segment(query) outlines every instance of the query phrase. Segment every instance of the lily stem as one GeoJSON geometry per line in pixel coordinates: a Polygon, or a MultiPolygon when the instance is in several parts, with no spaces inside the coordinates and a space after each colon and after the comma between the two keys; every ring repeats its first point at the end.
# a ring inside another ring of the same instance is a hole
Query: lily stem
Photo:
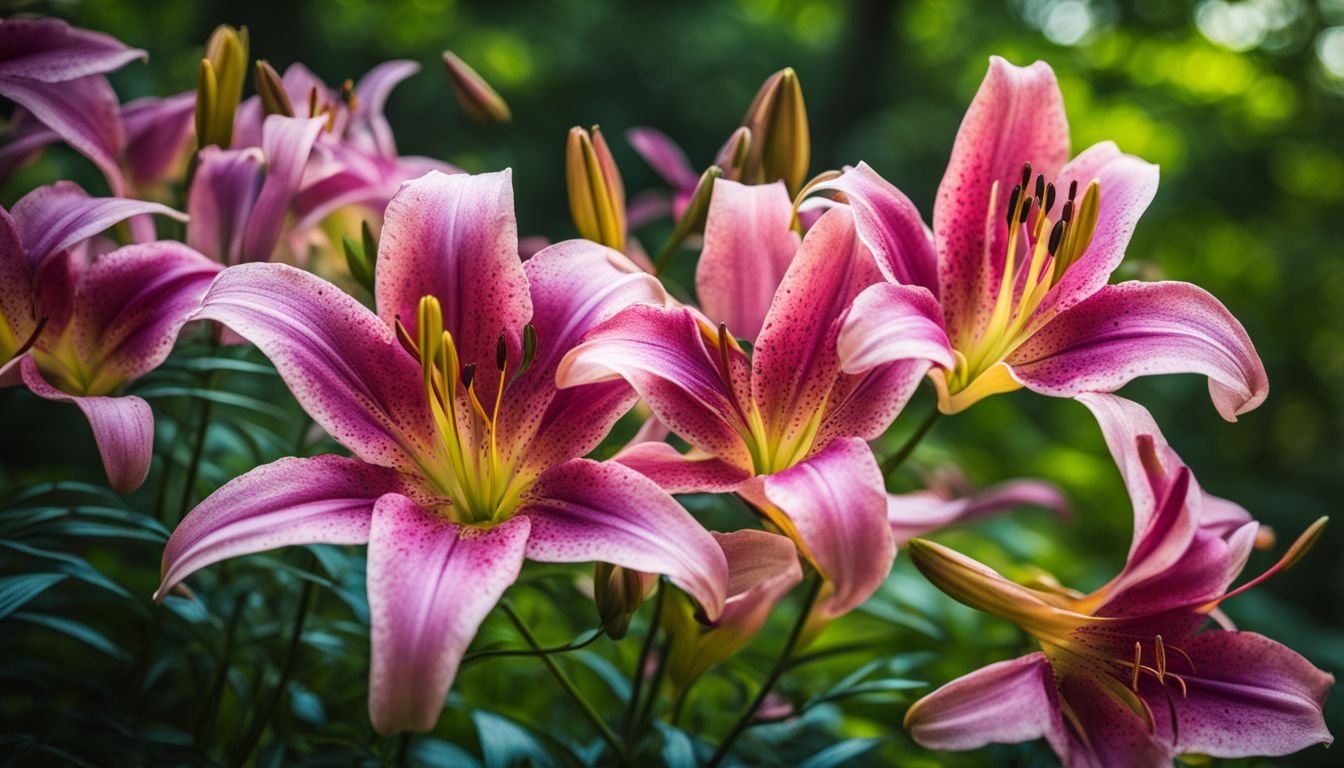
{"type": "Polygon", "coordinates": [[[409,746],[413,735],[412,732],[407,731],[401,733],[399,737],[397,749],[394,760],[394,765],[398,768],[403,768],[407,765],[409,746]]]}
{"type": "MultiPolygon", "coordinates": [[[[181,495],[177,517],[179,521],[185,517],[190,507],[208,432],[213,401],[202,396],[197,412],[197,429],[193,439],[191,457],[188,464],[181,495]]],[[[220,371],[215,369],[205,379],[205,390],[212,391],[218,386],[220,371]]],[[[208,352],[209,357],[215,355],[219,346],[217,328],[213,330],[208,352]]]]}
{"type": "Polygon", "coordinates": [[[941,414],[936,404],[913,433],[897,452],[886,458],[880,465],[881,472],[884,477],[891,475],[912,453],[938,420],[941,414]]]}
{"type": "Polygon", "coordinates": [[[247,592],[240,592],[235,599],[226,627],[220,660],[217,665],[215,677],[212,683],[206,707],[200,714],[196,729],[197,742],[203,745],[208,743],[227,683],[227,675],[231,662],[231,658],[238,622],[247,598],[247,592]]]}
{"type": "Polygon", "coordinates": [[[773,667],[752,702],[735,723],[730,731],[724,738],[707,764],[708,768],[714,768],[720,764],[727,755],[733,744],[750,724],[753,718],[787,667],[789,660],[797,646],[812,609],[820,593],[823,580],[820,574],[816,573],[812,578],[806,595],[799,609],[799,613],[784,646],[773,667]]]}
{"type": "Polygon", "coordinates": [[[631,692],[624,721],[624,732],[627,739],[631,737],[637,722],[637,716],[647,662],[653,646],[655,637],[660,627],[663,599],[666,586],[660,582],[655,599],[652,617],[633,673],[631,692]]]}
{"type": "Polygon", "coordinates": [[[648,727],[657,702],[663,680],[665,676],[668,656],[671,649],[672,636],[666,636],[661,649],[654,675],[651,681],[641,714],[637,720],[637,727],[634,735],[637,739],[648,727]]]}
{"type": "MultiPolygon", "coordinates": [[[[605,722],[574,684],[549,655],[540,654],[539,657],[557,681],[578,706],[616,755],[618,764],[625,765],[628,761],[623,743],[605,722]]],[[[509,603],[501,602],[500,607],[515,626],[526,643],[536,651],[542,648],[533,634],[509,603]]]]}

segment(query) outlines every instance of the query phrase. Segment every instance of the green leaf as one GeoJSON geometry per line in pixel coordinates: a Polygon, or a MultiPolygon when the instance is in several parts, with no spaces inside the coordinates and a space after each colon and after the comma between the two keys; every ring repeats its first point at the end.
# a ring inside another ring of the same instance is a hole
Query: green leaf
{"type": "Polygon", "coordinates": [[[885,740],[878,738],[864,738],[862,739],[851,739],[833,745],[816,753],[798,765],[798,768],[833,768],[846,764],[873,749],[885,740]]]}
{"type": "Polygon", "coordinates": [[[188,397],[207,400],[220,404],[282,418],[287,414],[286,410],[256,398],[227,391],[206,389],[201,387],[189,387],[164,385],[147,387],[134,391],[134,394],[146,399],[176,397],[188,397]]]}
{"type": "Polygon", "coordinates": [[[504,768],[528,761],[539,768],[553,768],[555,762],[540,741],[529,731],[520,725],[499,715],[483,710],[473,710],[472,717],[483,752],[485,768],[504,768]]]}
{"type": "Polygon", "coordinates": [[[595,673],[607,686],[617,699],[623,701],[628,700],[631,694],[630,683],[626,675],[617,669],[610,660],[589,650],[583,650],[568,654],[569,657],[583,664],[595,673]]]}
{"type": "Polygon", "coordinates": [[[656,725],[663,738],[663,742],[659,755],[663,764],[669,768],[695,768],[699,763],[693,741],[690,736],[683,731],[663,721],[656,721],[656,725]]]}
{"type": "Polygon", "coordinates": [[[193,624],[199,624],[209,620],[209,614],[204,605],[199,600],[192,600],[176,595],[170,594],[163,599],[163,604],[186,621],[193,624]]]}
{"type": "Polygon", "coordinates": [[[7,617],[28,602],[35,598],[54,585],[68,578],[64,573],[31,573],[0,578],[0,619],[7,617]]]}
{"type": "Polygon", "coordinates": [[[239,359],[224,357],[199,357],[183,359],[177,366],[185,370],[196,372],[226,371],[278,376],[276,370],[270,365],[239,359]]]}
{"type": "Polygon", "coordinates": [[[60,563],[62,572],[87,583],[100,587],[123,597],[130,598],[130,594],[125,589],[108,579],[84,559],[70,554],[45,550],[15,541],[0,540],[0,546],[37,558],[46,559],[60,563]]]}
{"type": "Polygon", "coordinates": [[[72,637],[120,661],[129,662],[132,656],[102,633],[83,623],[63,617],[25,612],[13,613],[11,619],[23,621],[45,627],[72,637]]]}
{"type": "Polygon", "coordinates": [[[442,739],[425,736],[417,738],[411,742],[409,750],[412,764],[431,766],[456,766],[462,768],[479,768],[482,763],[473,755],[461,748],[442,739]]]}

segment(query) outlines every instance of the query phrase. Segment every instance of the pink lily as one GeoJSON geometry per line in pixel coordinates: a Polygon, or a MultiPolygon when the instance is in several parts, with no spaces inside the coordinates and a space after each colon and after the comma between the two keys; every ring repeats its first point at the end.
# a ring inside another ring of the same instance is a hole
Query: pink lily
{"type": "Polygon", "coordinates": [[[154,435],[152,411],[142,398],[116,395],[127,384],[165,361],[179,332],[220,267],[185,246],[169,241],[132,245],[90,259],[90,238],[131,216],[157,213],[181,218],[181,214],[156,203],[88,196],[74,183],[64,182],[37,189],[16,203],[11,214],[0,209],[0,380],[18,378],[35,394],[45,399],[73,403],[88,417],[111,486],[126,493],[142,484],[150,467],[154,435]]]}
{"type": "Polygon", "coordinates": [[[1016,623],[1040,641],[1042,651],[989,666],[951,682],[911,706],[905,722],[916,742],[932,749],[961,750],[1044,737],[1066,766],[1169,766],[1176,755],[1191,753],[1230,758],[1257,755],[1279,756],[1332,740],[1321,711],[1334,678],[1282,645],[1258,634],[1218,629],[1199,631],[1222,602],[1296,562],[1319,536],[1325,520],[1316,521],[1270,571],[1229,592],[1255,543],[1259,526],[1237,505],[1204,494],[1142,406],[1108,394],[1084,394],[1078,398],[1092,410],[1123,473],[1135,510],[1135,532],[1126,566],[1118,576],[1090,595],[1060,590],[1043,591],[1017,585],[977,562],[931,542],[916,540],[909,545],[914,562],[938,587],[961,602],[1016,623]]]}
{"type": "Polygon", "coordinates": [[[196,318],[218,321],[258,346],[272,361],[307,413],[356,457],[287,458],[251,471],[209,496],[184,519],[165,547],[159,599],[191,573],[218,560],[287,545],[323,542],[368,545],[368,586],[372,625],[370,718],[380,733],[433,728],[462,656],[481,622],[515,579],[525,558],[545,562],[602,562],[664,575],[694,597],[711,620],[722,614],[728,569],[714,538],[653,482],[621,464],[583,459],[636,399],[619,381],[562,391],[553,384],[558,362],[588,329],[633,303],[664,300],[656,279],[635,272],[617,252],[579,240],[553,245],[523,264],[518,257],[511,177],[507,172],[473,176],[432,173],[405,185],[389,205],[377,264],[376,315],[322,279],[282,264],[248,264],[230,268],[211,287],[196,318]]]}
{"type": "MultiPolygon", "coordinates": [[[[0,19],[0,96],[15,101],[39,124],[45,126],[99,167],[115,195],[124,195],[128,189],[118,161],[126,141],[118,101],[105,75],[147,55],[142,50],[130,48],[110,36],[73,27],[57,19],[0,19]]],[[[36,128],[20,132],[21,154],[31,154],[36,128]]]]}
{"type": "Polygon", "coordinates": [[[839,341],[844,370],[855,373],[892,360],[919,358],[935,363],[930,371],[943,413],[959,412],[988,396],[1025,387],[1045,395],[1068,397],[1091,391],[1114,391],[1137,376],[1189,372],[1207,375],[1212,399],[1221,416],[1230,421],[1260,405],[1269,391],[1264,367],[1243,327],[1216,298],[1194,285],[1177,282],[1107,284],[1158,184],[1158,167],[1121,152],[1110,141],[1097,144],[1069,161],[1068,128],[1062,99],[1052,70],[1042,61],[1021,69],[995,57],[960,129],[935,205],[931,233],[907,198],[863,164],[812,188],[841,193],[852,207],[861,238],[875,256],[888,282],[859,295],[839,341]]]}

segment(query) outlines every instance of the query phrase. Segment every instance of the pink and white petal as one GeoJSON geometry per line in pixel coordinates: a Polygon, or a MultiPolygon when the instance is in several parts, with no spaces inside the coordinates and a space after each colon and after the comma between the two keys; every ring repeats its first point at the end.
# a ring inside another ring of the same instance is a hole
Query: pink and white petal
{"type": "Polygon", "coordinates": [[[1205,614],[1191,609],[1221,599],[1244,568],[1253,549],[1259,526],[1252,521],[1225,535],[1216,535],[1204,530],[1198,531],[1170,566],[1161,570],[1148,569],[1150,575],[1136,574],[1137,568],[1129,568],[1100,594],[1104,598],[1093,610],[1098,615],[1110,617],[1132,617],[1137,623],[1133,632],[1141,636],[1150,623],[1162,622],[1164,626],[1153,626],[1149,635],[1161,632],[1175,644],[1182,632],[1193,632],[1205,623],[1205,614]]]}
{"type": "Polygon", "coordinates": [[[1004,218],[1011,189],[1018,183],[1025,161],[1048,179],[1055,177],[1069,156],[1069,134],[1062,96],[1051,67],[1039,61],[1027,67],[1017,67],[998,57],[991,57],[988,71],[957,133],[948,167],[938,189],[933,225],[939,268],[939,297],[944,307],[948,330],[958,347],[972,339],[962,338],[988,317],[1004,264],[1008,228],[1004,218]],[[989,211],[992,187],[998,185],[996,210],[989,211]]]}
{"type": "Polygon", "coordinates": [[[873,261],[859,247],[852,216],[848,208],[833,208],[809,230],[777,292],[753,351],[751,389],[762,414],[767,434],[785,441],[807,429],[815,414],[830,398],[840,370],[837,354],[837,339],[843,318],[855,296],[867,286],[883,281],[873,261]]]}
{"type": "Polygon", "coordinates": [[[1113,142],[1103,142],[1086,149],[1066,165],[1055,183],[1057,190],[1066,190],[1072,182],[1078,182],[1079,194],[1094,180],[1098,181],[1100,191],[1097,224],[1090,245],[1078,261],[1071,265],[1058,284],[1047,293],[1037,311],[1037,317],[1049,317],[1066,310],[1084,300],[1106,285],[1111,274],[1121,261],[1138,221],[1156,194],[1159,178],[1159,167],[1131,155],[1123,154],[1113,142]]]}
{"type": "MultiPolygon", "coordinates": [[[[398,317],[415,338],[419,300],[426,295],[436,296],[442,305],[445,329],[453,335],[462,363],[479,363],[479,374],[493,373],[497,342],[502,333],[508,338],[511,360],[517,360],[523,326],[532,318],[533,310],[527,279],[518,254],[518,239],[510,171],[477,175],[432,173],[405,184],[388,205],[380,238],[375,291],[379,315],[390,328],[398,317]]],[[[488,380],[482,382],[488,392],[494,385],[488,380]]]]}
{"type": "Polygon", "coordinates": [[[375,502],[368,538],[368,595],[371,623],[371,656],[369,710],[373,726],[382,736],[402,731],[428,731],[434,729],[463,655],[487,615],[518,576],[529,536],[530,520],[524,514],[488,530],[456,524],[423,509],[406,497],[392,492],[375,502]]]}
{"type": "Polygon", "coordinates": [[[106,34],[73,27],[60,19],[0,19],[0,77],[20,77],[48,83],[59,83],[90,75],[111,72],[134,60],[148,57],[143,50],[130,48],[120,41],[106,34]]]}
{"type": "Polygon", "coordinates": [[[342,456],[326,455],[309,458],[285,458],[256,468],[230,481],[200,502],[176,527],[163,553],[161,583],[154,596],[159,601],[175,586],[196,571],[222,560],[291,545],[314,544],[361,544],[367,542],[374,503],[385,494],[405,491],[406,479],[396,471],[342,456]]]}
{"type": "Polygon", "coordinates": [[[740,467],[709,455],[690,456],[679,453],[672,445],[664,442],[642,442],[625,447],[611,459],[638,472],[652,480],[668,493],[719,493],[732,491],[751,476],[751,472],[740,467]]]}
{"type": "Polygon", "coordinates": [[[527,493],[523,514],[532,519],[532,532],[527,547],[527,558],[543,562],[603,562],[647,573],[663,574],[699,603],[710,622],[720,617],[727,596],[728,570],[724,555],[712,536],[682,507],[650,479],[618,463],[575,459],[547,470],[527,493]]]}
{"type": "Polygon", "coordinates": [[[124,146],[125,136],[116,95],[104,75],[94,74],[60,83],[49,83],[21,78],[0,76],[0,95],[15,101],[72,147],[90,159],[104,175],[114,195],[125,194],[125,181],[116,159],[124,146]]]}
{"type": "Polygon", "coordinates": [[[587,453],[597,446],[638,397],[625,382],[602,382],[560,390],[556,385],[556,373],[562,359],[589,331],[627,307],[638,304],[663,304],[668,297],[656,278],[640,270],[618,252],[587,240],[570,240],[546,248],[524,264],[533,310],[532,320],[537,336],[537,349],[531,366],[508,386],[502,416],[501,434],[511,435],[509,451],[526,451],[525,465],[541,470],[587,453]]]}
{"type": "Polygon", "coordinates": [[[684,152],[670,137],[658,130],[646,127],[634,127],[626,131],[626,139],[640,156],[671,186],[678,191],[691,190],[698,184],[699,176],[692,168],[684,152]]]}
{"type": "Polygon", "coordinates": [[[952,751],[972,750],[991,744],[1015,744],[1046,738],[1059,753],[1065,742],[1067,730],[1059,709],[1052,670],[1043,653],[1037,652],[1018,658],[994,663],[951,681],[913,704],[907,712],[904,725],[915,742],[928,749],[952,751]]]}
{"type": "MultiPolygon", "coordinates": [[[[1130,703],[1142,708],[1138,702],[1125,702],[1117,690],[1129,690],[1124,684],[1111,676],[1111,670],[1086,669],[1061,676],[1058,680],[1059,697],[1075,716],[1074,724],[1082,729],[1082,737],[1073,727],[1065,731],[1066,740],[1058,746],[1052,739],[1052,745],[1066,768],[1168,768],[1173,765],[1174,754],[1171,745],[1150,729],[1147,718],[1132,709],[1130,703]]],[[[1161,710],[1153,709],[1155,719],[1161,710]]],[[[1165,699],[1157,705],[1165,708],[1165,699]]]]}
{"type": "Polygon", "coordinates": [[[91,197],[73,181],[60,181],[35,189],[16,202],[12,209],[15,224],[23,236],[25,250],[32,269],[36,272],[42,261],[51,254],[66,250],[107,230],[120,222],[139,215],[152,214],[165,215],[180,221],[187,221],[187,216],[164,205],[145,201],[112,197],[91,197]]]}
{"type": "Polygon", "coordinates": [[[859,438],[843,438],[832,441],[824,450],[801,463],[779,473],[754,477],[737,492],[797,544],[801,552],[829,583],[817,611],[824,618],[838,617],[858,606],[882,585],[891,569],[896,552],[886,513],[887,500],[880,469],[868,445],[859,438]]]}
{"type": "Polygon", "coordinates": [[[357,104],[346,135],[353,140],[367,142],[369,149],[389,158],[394,158],[397,154],[393,132],[384,114],[387,99],[393,89],[401,82],[419,71],[420,65],[414,61],[404,60],[393,60],[377,65],[363,76],[355,88],[357,104]]]}
{"type": "Polygon", "coordinates": [[[1208,377],[1211,398],[1220,415],[1229,422],[1259,406],[1269,392],[1265,368],[1244,328],[1218,300],[1201,288],[1182,282],[1129,282],[1104,287],[1094,295],[1053,319],[1007,358],[1016,378],[1029,389],[1047,395],[1070,397],[1087,392],[1111,392],[1140,376],[1173,373],[1199,373],[1208,377]]]}
{"type": "Polygon", "coordinates": [[[24,356],[19,365],[24,384],[35,394],[47,400],[71,403],[79,407],[89,421],[104,467],[110,485],[119,493],[128,493],[139,487],[147,476],[152,458],[154,431],[153,414],[148,404],[142,398],[131,396],[116,397],[102,396],[86,397],[71,395],[56,388],[45,380],[32,356],[24,356]]]}
{"type": "Polygon", "coordinates": [[[886,363],[903,360],[924,360],[950,370],[955,364],[955,357],[942,322],[942,310],[935,297],[926,289],[916,286],[883,283],[869,286],[855,298],[840,330],[837,349],[842,369],[848,373],[860,373],[886,363]]]}
{"type": "Polygon", "coordinates": [[[305,118],[271,115],[266,117],[263,126],[262,146],[266,164],[266,174],[243,235],[241,257],[243,261],[268,261],[280,239],[286,216],[302,179],[304,170],[314,145],[326,124],[325,117],[305,118]]]}
{"type": "Polygon", "coordinates": [[[1321,713],[1334,678],[1288,648],[1264,636],[1248,632],[1212,631],[1201,633],[1182,647],[1194,663],[1195,671],[1187,673],[1182,660],[1172,661],[1172,671],[1182,675],[1188,687],[1188,696],[1172,696],[1180,729],[1173,736],[1175,752],[1204,754],[1221,758],[1258,756],[1275,757],[1291,754],[1318,744],[1329,746],[1333,740],[1321,713]]]}
{"type": "Polygon", "coordinates": [[[255,147],[235,150],[223,150],[213,145],[200,150],[188,200],[189,223],[187,229],[187,244],[223,264],[237,264],[243,260],[243,243],[248,221],[254,213],[263,182],[265,159],[260,149],[255,147]]]}
{"type": "Polygon", "coordinates": [[[886,280],[904,285],[924,287],[936,297],[939,291],[937,259],[931,233],[913,203],[899,190],[863,161],[858,166],[849,168],[837,178],[811,187],[808,192],[834,191],[842,193],[853,214],[859,237],[871,253],[886,280]]]}
{"type": "Polygon", "coordinates": [[[948,498],[931,491],[887,495],[888,520],[897,546],[902,546],[911,539],[922,536],[948,526],[972,521],[993,514],[1025,506],[1039,507],[1064,515],[1068,514],[1069,506],[1059,489],[1051,483],[1034,480],[1016,480],[1002,483],[965,497],[948,498]]]}
{"type": "Polygon", "coordinates": [[[420,366],[396,341],[390,328],[357,301],[320,278],[285,264],[242,264],[225,270],[214,282],[193,319],[217,320],[258,347],[272,362],[304,410],[336,440],[369,463],[415,472],[417,456],[431,456],[434,440],[420,366]]]}
{"type": "Polygon", "coordinates": [[[747,470],[753,466],[751,456],[743,437],[746,428],[733,396],[722,378],[716,354],[707,349],[701,325],[692,310],[635,304],[596,328],[562,360],[556,375],[558,387],[565,388],[625,378],[658,417],[675,433],[703,451],[747,470]]]}
{"type": "Polygon", "coordinates": [[[127,138],[124,154],[125,163],[133,182],[139,186],[150,186],[166,181],[168,176],[178,169],[184,159],[194,132],[195,91],[188,91],[170,97],[138,99],[123,105],[121,112],[127,138]]]}
{"type": "Polygon", "coordinates": [[[844,374],[838,377],[828,401],[825,413],[813,447],[823,446],[836,437],[861,437],[867,440],[874,440],[881,436],[899,415],[928,372],[931,364],[925,360],[906,360],[881,365],[862,374],[844,374]]]}
{"type": "Polygon", "coordinates": [[[760,332],[776,292],[799,246],[799,237],[791,228],[793,214],[792,203],[783,182],[751,186],[724,179],[715,180],[704,233],[704,246],[697,267],[695,281],[701,308],[713,321],[726,323],[730,332],[739,338],[755,339],[760,332]]]}

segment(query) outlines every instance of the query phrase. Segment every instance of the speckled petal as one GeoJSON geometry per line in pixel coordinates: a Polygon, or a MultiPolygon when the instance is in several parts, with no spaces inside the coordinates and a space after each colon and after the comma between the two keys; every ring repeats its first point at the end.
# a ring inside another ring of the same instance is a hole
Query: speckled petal
{"type": "Polygon", "coordinates": [[[944,305],[947,328],[957,348],[968,347],[973,329],[988,318],[1003,269],[1008,229],[1005,218],[1010,191],[1019,181],[1024,162],[1030,162],[1035,172],[1051,180],[1069,157],[1069,131],[1062,98],[1052,69],[1042,61],[1020,68],[1000,58],[992,57],[985,77],[960,126],[947,170],[938,189],[933,225],[939,268],[940,300],[944,305]],[[988,211],[993,183],[998,182],[997,210],[988,211]]]}
{"type": "Polygon", "coordinates": [[[367,462],[414,472],[416,465],[413,455],[430,455],[434,437],[419,364],[396,341],[391,330],[367,309],[334,286],[313,275],[283,264],[244,264],[225,270],[210,288],[195,319],[217,320],[258,347],[272,362],[305,411],[335,439],[367,462]]]}
{"type": "MultiPolygon", "coordinates": [[[[116,159],[124,147],[125,136],[116,95],[104,75],[94,74],[62,82],[50,83],[16,77],[0,76],[0,95],[19,104],[73,148],[90,159],[104,175],[114,195],[126,194],[126,183],[116,159]]],[[[14,23],[6,20],[4,26],[14,23]]]]}
{"type": "Polygon", "coordinates": [[[751,476],[751,472],[717,458],[703,454],[694,456],[681,454],[669,443],[651,441],[630,445],[619,452],[612,459],[651,479],[669,493],[715,493],[732,491],[751,476]]]}
{"type": "Polygon", "coordinates": [[[111,197],[91,197],[78,185],[69,181],[60,181],[34,190],[15,203],[12,210],[13,219],[21,235],[31,268],[35,273],[42,261],[52,254],[67,250],[131,217],[146,214],[161,214],[184,222],[187,216],[159,203],[111,197]]]}
{"type": "Polygon", "coordinates": [[[1053,396],[1072,397],[1085,392],[1111,392],[1140,376],[1176,373],[1198,373],[1208,377],[1211,397],[1219,413],[1228,421],[1257,408],[1267,395],[1269,386],[1264,366],[1243,327],[1216,298],[1196,286],[1179,282],[1129,282],[1105,287],[1085,301],[1056,317],[1007,358],[1016,378],[1030,390],[1053,396]]]}
{"type": "Polygon", "coordinates": [[[390,494],[376,501],[369,536],[367,583],[371,623],[370,716],[375,729],[383,736],[401,731],[430,731],[436,725],[462,656],[483,621],[519,574],[529,533],[530,518],[521,515],[489,530],[457,525],[422,509],[405,496],[390,494]]]}
{"type": "Polygon", "coordinates": [[[527,546],[527,558],[544,562],[603,562],[647,573],[662,574],[696,599],[711,622],[721,614],[727,594],[728,570],[724,555],[709,533],[687,512],[651,480],[620,464],[576,459],[546,471],[528,493],[523,513],[532,519],[532,533],[527,546]]]}
{"type": "Polygon", "coordinates": [[[993,514],[1024,506],[1032,506],[1047,509],[1063,515],[1068,513],[1069,507],[1060,490],[1052,484],[1035,480],[1016,480],[1002,483],[964,497],[948,498],[930,491],[888,495],[888,518],[897,547],[901,546],[913,538],[925,535],[951,525],[972,521],[993,514]]]}
{"type": "Polygon", "coordinates": [[[285,458],[257,468],[229,482],[202,501],[180,522],[165,546],[162,563],[162,581],[154,597],[160,601],[173,587],[198,570],[222,560],[286,546],[317,543],[360,544],[367,542],[373,505],[382,495],[402,490],[403,478],[397,472],[346,457],[327,455],[310,458],[285,458]]]}
{"type": "Polygon", "coordinates": [[[0,369],[9,364],[15,352],[27,342],[37,327],[37,322],[33,275],[14,221],[7,211],[0,207],[0,325],[0,369]]]}
{"type": "Polygon", "coordinates": [[[932,294],[922,287],[883,283],[868,287],[855,298],[838,337],[838,353],[842,369],[849,373],[863,372],[885,363],[901,360],[925,360],[949,370],[955,365],[955,358],[942,323],[941,308],[932,294]]]}
{"type": "Polygon", "coordinates": [[[242,262],[244,235],[263,183],[265,159],[260,149],[254,147],[240,150],[222,150],[215,146],[209,146],[197,153],[197,165],[188,200],[189,223],[187,229],[187,244],[223,264],[236,264],[242,262]]]}
{"type": "Polygon", "coordinates": [[[759,334],[776,292],[799,246],[799,238],[791,228],[793,214],[791,201],[782,181],[767,185],[750,186],[720,178],[715,183],[705,226],[704,245],[697,267],[695,281],[701,308],[712,321],[725,323],[734,336],[750,340],[759,334]]]}
{"type": "Polygon", "coordinates": [[[124,154],[125,164],[133,182],[138,186],[145,187],[164,183],[181,170],[194,133],[194,119],[195,91],[188,91],[164,98],[141,98],[123,105],[121,112],[127,138],[124,154]]]}
{"type": "Polygon", "coordinates": [[[134,60],[147,57],[143,50],[130,48],[120,41],[106,34],[73,27],[59,19],[20,19],[0,19],[0,77],[19,77],[49,83],[58,83],[90,75],[111,72],[134,60]]]}
{"type": "Polygon", "coordinates": [[[262,148],[266,164],[266,174],[242,238],[242,261],[268,261],[280,239],[287,213],[299,186],[312,149],[326,122],[324,118],[302,118],[271,115],[265,118],[263,125],[262,148]]]}

